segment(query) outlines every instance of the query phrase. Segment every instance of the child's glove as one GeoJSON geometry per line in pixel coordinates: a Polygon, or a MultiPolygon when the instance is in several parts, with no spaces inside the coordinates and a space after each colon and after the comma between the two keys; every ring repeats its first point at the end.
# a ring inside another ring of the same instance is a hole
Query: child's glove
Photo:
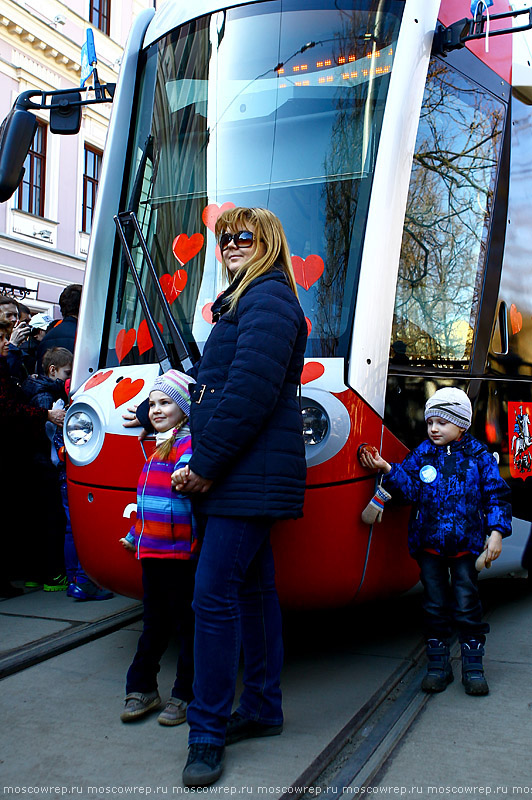
{"type": "Polygon", "coordinates": [[[487,568],[491,567],[491,561],[486,563],[487,554],[488,550],[487,549],[488,541],[489,537],[486,537],[485,542],[485,548],[481,554],[477,557],[475,564],[475,568],[479,573],[484,567],[487,568]]]}
{"type": "Polygon", "coordinates": [[[361,517],[363,522],[370,525],[376,522],[380,522],[382,518],[382,515],[385,503],[391,499],[391,495],[379,485],[376,492],[362,513],[361,517]]]}

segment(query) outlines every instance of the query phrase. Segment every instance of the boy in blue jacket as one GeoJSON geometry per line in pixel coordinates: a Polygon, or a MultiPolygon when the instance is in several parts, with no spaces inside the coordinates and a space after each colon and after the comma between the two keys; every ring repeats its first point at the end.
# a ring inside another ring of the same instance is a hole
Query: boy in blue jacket
{"type": "Polygon", "coordinates": [[[486,567],[501,554],[502,538],[510,535],[512,518],[509,487],[500,476],[496,460],[486,447],[466,432],[471,423],[472,413],[471,403],[465,392],[456,388],[444,388],[435,392],[426,403],[425,412],[428,438],[408,455],[401,464],[389,464],[377,453],[363,450],[360,459],[363,466],[383,470],[383,486],[395,499],[412,504],[409,526],[408,543],[410,554],[418,561],[424,590],[423,603],[428,669],[421,687],[426,692],[442,692],[454,678],[448,648],[454,625],[458,629],[462,658],[462,679],[467,695],[486,695],[489,691],[483,669],[482,658],[489,625],[482,620],[482,609],[478,591],[475,561],[485,549],[486,567]]]}

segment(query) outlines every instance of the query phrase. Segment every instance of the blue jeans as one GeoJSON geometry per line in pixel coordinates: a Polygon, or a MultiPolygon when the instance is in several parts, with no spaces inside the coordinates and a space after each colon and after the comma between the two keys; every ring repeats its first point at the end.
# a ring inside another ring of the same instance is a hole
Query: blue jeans
{"type": "Polygon", "coordinates": [[[476,556],[469,554],[456,558],[451,558],[422,551],[416,555],[421,571],[420,577],[424,588],[423,602],[425,639],[437,638],[448,644],[455,626],[458,632],[460,643],[475,639],[483,643],[489,630],[489,625],[481,620],[483,614],[477,586],[478,574],[475,568],[476,556]]]}
{"type": "Polygon", "coordinates": [[[208,516],[197,571],[193,606],[196,621],[194,699],[187,711],[187,720],[190,726],[189,743],[224,744],[226,726],[233,705],[241,646],[244,658],[243,689],[238,710],[242,716],[267,724],[278,725],[283,721],[280,676],[283,661],[282,620],[275,584],[275,570],[269,535],[272,520],[268,518],[239,518],[208,516]]]}

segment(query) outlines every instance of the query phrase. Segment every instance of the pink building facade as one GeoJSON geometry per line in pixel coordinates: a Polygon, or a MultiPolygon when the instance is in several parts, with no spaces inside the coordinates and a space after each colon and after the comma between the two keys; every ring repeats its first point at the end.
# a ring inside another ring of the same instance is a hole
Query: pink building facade
{"type": "MultiPolygon", "coordinates": [[[[23,186],[7,201],[0,204],[0,293],[13,295],[35,312],[45,312],[60,318],[57,300],[66,285],[83,281],[99,174],[111,108],[111,103],[84,107],[80,134],[67,136],[50,133],[48,111],[36,111],[39,126],[26,167],[23,186]]],[[[98,77],[101,83],[115,83],[118,77],[122,52],[134,17],[143,10],[154,5],[155,0],[70,0],[68,4],[54,0],[0,0],[0,121],[6,117],[18,95],[25,91],[80,88],[81,50],[88,28],[92,29],[96,48],[98,77]]],[[[93,85],[90,77],[86,85],[93,85]]]]}

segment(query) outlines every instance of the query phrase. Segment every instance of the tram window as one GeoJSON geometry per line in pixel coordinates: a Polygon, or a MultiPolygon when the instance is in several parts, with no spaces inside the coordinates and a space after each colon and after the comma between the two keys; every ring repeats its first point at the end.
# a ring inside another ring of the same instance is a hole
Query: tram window
{"type": "MultiPolygon", "coordinates": [[[[126,207],[136,212],[158,275],[168,282],[177,272],[182,291],[172,300],[171,309],[186,339],[201,348],[211,330],[209,307],[225,286],[213,232],[213,219],[206,223],[204,213],[227,204],[268,207],[282,220],[297,268],[299,295],[309,326],[308,357],[343,356],[349,351],[361,253],[373,174],[404,4],[399,0],[356,0],[309,0],[303,9],[300,0],[268,0],[204,15],[170,32],[142,54],[141,78],[137,95],[126,207]],[[200,243],[193,256],[179,264],[172,244],[181,234],[200,243]]],[[[143,318],[134,283],[118,262],[109,329],[108,366],[120,359],[115,346],[125,334],[139,329],[143,318]]],[[[163,339],[168,335],[161,310],[136,243],[132,253],[157,322],[163,325],[163,339]]],[[[155,359],[153,348],[141,352],[136,345],[119,363],[136,363],[155,359]]]]}
{"type": "Polygon", "coordinates": [[[391,364],[422,364],[445,369],[468,369],[470,362],[478,315],[498,160],[502,139],[505,109],[501,102],[437,59],[433,59],[430,65],[416,143],[404,228],[392,331],[391,364]]]}

